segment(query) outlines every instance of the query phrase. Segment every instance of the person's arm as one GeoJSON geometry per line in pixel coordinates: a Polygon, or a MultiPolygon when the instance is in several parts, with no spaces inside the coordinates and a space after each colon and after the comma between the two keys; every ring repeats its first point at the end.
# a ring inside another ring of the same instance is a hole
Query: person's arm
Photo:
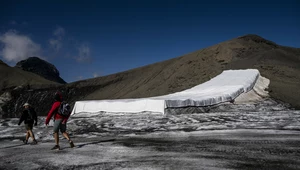
{"type": "Polygon", "coordinates": [[[24,120],[24,114],[25,116],[24,112],[26,111],[23,111],[21,117],[20,117],[18,125],[20,125],[24,120]]]}
{"type": "Polygon", "coordinates": [[[52,107],[47,116],[45,124],[48,125],[50,120],[53,115],[55,111],[57,111],[58,106],[59,108],[60,102],[55,102],[52,106],[52,107]]]}
{"type": "Polygon", "coordinates": [[[70,117],[70,113],[69,116],[68,116],[64,118],[62,123],[65,124],[69,118],[70,117]]]}
{"type": "Polygon", "coordinates": [[[37,115],[36,111],[32,108],[33,114],[34,114],[34,118],[35,122],[34,125],[37,126],[37,115]]]}

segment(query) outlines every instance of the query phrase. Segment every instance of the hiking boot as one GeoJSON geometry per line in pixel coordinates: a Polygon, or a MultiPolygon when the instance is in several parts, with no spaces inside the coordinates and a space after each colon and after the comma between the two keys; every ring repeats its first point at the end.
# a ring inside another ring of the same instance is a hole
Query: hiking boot
{"type": "Polygon", "coordinates": [[[60,150],[60,146],[59,145],[55,145],[51,150],[60,150]]]}
{"type": "Polygon", "coordinates": [[[68,142],[70,143],[70,147],[72,148],[76,146],[74,145],[73,141],[68,142]]]}
{"type": "Polygon", "coordinates": [[[38,143],[37,140],[33,140],[32,144],[34,145],[38,143]]]}
{"type": "Polygon", "coordinates": [[[24,139],[23,138],[23,143],[26,144],[28,143],[28,140],[24,139]]]}

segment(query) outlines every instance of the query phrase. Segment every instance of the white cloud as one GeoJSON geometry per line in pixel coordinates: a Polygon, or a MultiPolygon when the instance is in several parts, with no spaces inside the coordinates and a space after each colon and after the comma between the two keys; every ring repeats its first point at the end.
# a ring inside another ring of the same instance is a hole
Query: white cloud
{"type": "Polygon", "coordinates": [[[30,37],[25,35],[22,35],[13,30],[11,30],[1,35],[0,36],[0,43],[4,44],[2,50],[1,48],[0,54],[6,61],[11,62],[17,62],[25,59],[32,56],[41,56],[41,49],[40,45],[32,41],[30,37]]]}
{"type": "Polygon", "coordinates": [[[65,29],[62,27],[59,26],[54,30],[53,35],[59,38],[62,38],[65,34],[65,29]]]}
{"type": "Polygon", "coordinates": [[[51,49],[57,52],[62,51],[60,52],[69,51],[70,53],[71,48],[76,48],[77,54],[74,54],[72,55],[76,57],[72,57],[79,63],[90,62],[91,60],[91,56],[90,58],[91,52],[91,50],[88,44],[84,43],[79,43],[78,40],[75,39],[71,37],[71,38],[66,36],[66,31],[63,27],[59,26],[57,26],[55,30],[53,32],[52,37],[48,40],[49,46],[50,44],[51,49]],[[67,48],[64,50],[62,50],[62,48],[67,48]],[[76,44],[74,47],[73,44],[76,44]]]}
{"type": "Polygon", "coordinates": [[[83,80],[83,76],[79,76],[78,75],[77,80],[83,80]]]}
{"type": "Polygon", "coordinates": [[[95,72],[94,74],[93,72],[93,76],[94,78],[99,77],[99,74],[95,72]]]}
{"type": "Polygon", "coordinates": [[[83,44],[79,46],[78,49],[79,54],[78,55],[76,58],[77,62],[89,62],[91,59],[90,55],[90,51],[91,51],[89,46],[87,44],[83,44]]]}
{"type": "Polygon", "coordinates": [[[21,22],[18,22],[14,20],[13,20],[8,23],[12,25],[13,25],[17,26],[15,25],[20,25],[27,26],[28,24],[29,23],[25,21],[21,22]]]}
{"type": "Polygon", "coordinates": [[[62,42],[60,40],[56,39],[51,39],[50,38],[49,43],[51,46],[55,51],[59,51],[62,47],[62,42]]]}
{"type": "Polygon", "coordinates": [[[63,44],[62,40],[63,40],[64,35],[65,37],[65,29],[62,27],[59,26],[54,30],[53,35],[54,37],[49,39],[49,43],[52,48],[57,52],[62,48],[63,44]]]}

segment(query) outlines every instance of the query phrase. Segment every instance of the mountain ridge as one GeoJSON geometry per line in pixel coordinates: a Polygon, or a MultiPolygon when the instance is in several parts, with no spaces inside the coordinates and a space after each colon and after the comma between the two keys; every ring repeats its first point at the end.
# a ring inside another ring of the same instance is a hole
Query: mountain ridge
{"type": "Polygon", "coordinates": [[[52,64],[48,62],[37,57],[29,57],[28,59],[22,60],[17,63],[15,67],[18,68],[22,69],[22,70],[34,73],[41,76],[48,80],[56,82],[62,84],[66,84],[66,83],[60,76],[60,74],[56,67],[52,64]]]}
{"type": "Polygon", "coordinates": [[[7,88],[7,90],[18,87],[19,86],[25,86],[31,88],[36,87],[34,88],[39,88],[52,86],[56,86],[59,84],[55,82],[53,82],[33,73],[21,70],[22,69],[11,67],[4,62],[0,63],[0,78],[1,76],[0,83],[0,92],[5,92],[7,88]]]}
{"type": "Polygon", "coordinates": [[[8,113],[14,112],[15,104],[21,105],[21,103],[26,101],[32,96],[36,96],[37,100],[30,101],[39,107],[41,113],[45,114],[51,105],[55,91],[60,90],[64,95],[66,100],[73,105],[76,101],[83,100],[92,100],[111,99],[134,98],[149,97],[163,95],[184,90],[205,82],[216,76],[225,70],[236,69],[258,69],[263,77],[270,79],[269,91],[272,98],[288,103],[295,108],[300,108],[300,48],[282,46],[256,35],[249,34],[249,35],[242,36],[202,49],[174,58],[121,72],[105,76],[78,81],[49,88],[39,88],[32,92],[24,92],[16,93],[9,102],[6,103],[4,111],[8,113]],[[40,107],[39,102],[46,103],[40,107]]]}
{"type": "Polygon", "coordinates": [[[148,97],[166,94],[186,89],[205,82],[219,74],[224,70],[233,69],[242,69],[253,68],[258,69],[263,76],[271,79],[270,90],[273,97],[280,100],[286,101],[299,108],[300,103],[296,101],[298,98],[292,95],[297,93],[300,97],[300,91],[296,90],[300,79],[300,48],[282,46],[256,35],[248,34],[202,49],[190,53],[179,57],[141,67],[110,75],[71,83],[69,83],[76,86],[95,85],[102,86],[94,92],[86,96],[86,99],[94,100],[112,98],[123,98],[148,97]],[[123,83],[130,85],[130,87],[124,89],[123,83]],[[115,88],[111,89],[110,87],[112,83],[115,88]],[[291,82],[284,85],[284,82],[291,82]],[[141,72],[144,76],[139,76],[141,72]],[[286,90],[291,88],[293,90],[286,90]]]}

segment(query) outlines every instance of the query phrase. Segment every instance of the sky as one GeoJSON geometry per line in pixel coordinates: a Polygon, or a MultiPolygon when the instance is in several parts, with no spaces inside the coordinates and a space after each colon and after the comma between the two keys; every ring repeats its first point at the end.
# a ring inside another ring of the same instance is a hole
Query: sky
{"type": "Polygon", "coordinates": [[[11,66],[15,66],[17,62],[33,56],[39,57],[56,66],[64,80],[70,82],[112,74],[178,57],[209,46],[247,34],[256,34],[281,45],[300,48],[300,1],[296,0],[250,1],[237,1],[233,0],[221,1],[213,0],[209,1],[191,0],[112,0],[108,1],[76,0],[58,1],[54,0],[36,1],[20,1],[13,0],[0,3],[0,59],[11,66]]]}

